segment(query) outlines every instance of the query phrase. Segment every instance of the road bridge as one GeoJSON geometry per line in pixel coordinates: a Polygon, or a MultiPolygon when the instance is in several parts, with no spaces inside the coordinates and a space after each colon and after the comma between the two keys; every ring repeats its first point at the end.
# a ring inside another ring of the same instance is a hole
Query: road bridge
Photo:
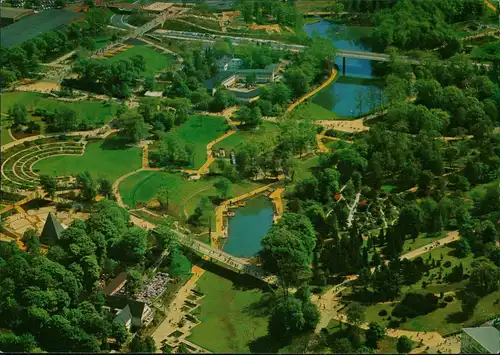
{"type": "MultiPolygon", "coordinates": [[[[219,39],[229,39],[236,45],[247,43],[265,43],[271,45],[273,48],[281,50],[300,51],[307,47],[303,45],[282,43],[274,40],[256,39],[258,38],[245,37],[217,34],[211,34],[185,31],[165,30],[156,30],[155,34],[159,36],[164,37],[185,40],[194,40],[212,43],[219,39]]],[[[391,60],[390,55],[382,53],[348,50],[339,49],[337,52],[337,56],[343,58],[344,66],[345,69],[345,63],[347,58],[359,59],[363,59],[381,62],[387,62],[391,60]]],[[[399,56],[398,59],[419,65],[420,61],[406,56],[399,56]]]]}

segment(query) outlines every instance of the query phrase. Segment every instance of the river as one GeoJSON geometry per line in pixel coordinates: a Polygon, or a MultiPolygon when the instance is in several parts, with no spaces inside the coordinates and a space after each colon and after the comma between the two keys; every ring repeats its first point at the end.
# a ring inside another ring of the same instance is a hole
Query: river
{"type": "MultiPolygon", "coordinates": [[[[373,74],[372,61],[363,59],[347,58],[345,71],[344,71],[342,58],[335,58],[336,62],[339,67],[340,75],[336,81],[321,91],[313,98],[313,102],[343,117],[352,117],[362,115],[377,108],[383,100],[382,80],[373,74]]],[[[323,37],[330,38],[335,46],[340,49],[363,51],[369,51],[372,49],[365,43],[361,39],[369,33],[370,28],[357,26],[340,25],[326,21],[320,21],[312,24],[305,25],[305,31],[311,36],[316,33],[323,37]]]]}

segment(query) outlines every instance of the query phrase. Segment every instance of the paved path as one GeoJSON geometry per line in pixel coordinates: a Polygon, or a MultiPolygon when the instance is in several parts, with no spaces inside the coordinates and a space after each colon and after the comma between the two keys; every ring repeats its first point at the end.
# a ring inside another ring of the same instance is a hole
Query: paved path
{"type": "Polygon", "coordinates": [[[400,257],[400,259],[413,259],[432,250],[453,242],[459,240],[460,238],[458,231],[452,231],[447,233],[447,236],[441,239],[435,241],[419,248],[409,252],[400,257]]]}
{"type": "MultiPolygon", "coordinates": [[[[186,321],[183,327],[178,326],[179,323],[184,317],[187,312],[181,309],[188,298],[192,293],[190,292],[196,287],[196,283],[203,274],[206,271],[197,265],[193,266],[191,271],[193,274],[186,284],[179,289],[179,290],[166,311],[167,316],[154,332],[152,335],[158,349],[160,349],[164,340],[171,334],[176,331],[181,331],[183,334],[177,338],[175,342],[171,340],[167,340],[167,344],[175,347],[182,342],[186,342],[192,346],[192,343],[184,339],[190,335],[192,328],[192,323],[186,321]]],[[[196,345],[194,346],[203,352],[209,352],[204,349],[196,345]]]]}
{"type": "Polygon", "coordinates": [[[333,68],[329,77],[323,84],[303,96],[291,105],[289,107],[286,112],[291,112],[294,108],[307,99],[313,96],[327,86],[333,82],[338,72],[335,68],[333,68]]]}
{"type": "Polygon", "coordinates": [[[498,8],[494,5],[488,0],[484,0],[485,3],[487,7],[494,11],[498,10],[496,9],[498,8]]]}

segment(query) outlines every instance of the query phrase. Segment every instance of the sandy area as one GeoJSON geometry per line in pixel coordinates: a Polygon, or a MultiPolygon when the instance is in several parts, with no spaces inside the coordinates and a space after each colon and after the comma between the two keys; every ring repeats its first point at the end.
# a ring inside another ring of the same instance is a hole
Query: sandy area
{"type": "Polygon", "coordinates": [[[61,90],[61,88],[60,83],[47,81],[38,81],[38,82],[30,84],[22,85],[16,88],[16,90],[21,91],[30,91],[47,93],[53,90],[61,90]]]}
{"type": "Polygon", "coordinates": [[[369,130],[369,127],[364,125],[363,119],[357,119],[355,120],[322,120],[316,121],[316,124],[320,125],[328,129],[332,129],[348,133],[361,132],[369,130]]]}

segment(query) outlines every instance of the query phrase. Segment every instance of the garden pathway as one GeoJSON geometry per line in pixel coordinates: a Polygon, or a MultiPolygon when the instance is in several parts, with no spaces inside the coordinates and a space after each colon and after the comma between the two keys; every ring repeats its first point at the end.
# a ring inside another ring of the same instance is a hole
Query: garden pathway
{"type": "Polygon", "coordinates": [[[291,112],[294,108],[307,99],[313,96],[327,86],[333,82],[337,75],[338,71],[334,68],[333,68],[330,76],[325,82],[315,89],[304,95],[291,105],[289,107],[286,112],[291,112]]]}
{"type": "Polygon", "coordinates": [[[206,270],[196,265],[191,268],[192,276],[185,285],[181,287],[174,298],[166,311],[167,316],[153,333],[152,336],[158,349],[160,349],[163,341],[174,347],[183,342],[187,343],[190,346],[196,348],[199,352],[208,353],[208,351],[186,340],[186,339],[190,334],[192,328],[196,326],[189,322],[185,322],[180,328],[179,325],[189,311],[181,310],[185,302],[192,293],[191,291],[196,288],[196,283],[206,270]],[[175,340],[169,339],[166,337],[177,331],[183,334],[175,338],[175,340]]]}

